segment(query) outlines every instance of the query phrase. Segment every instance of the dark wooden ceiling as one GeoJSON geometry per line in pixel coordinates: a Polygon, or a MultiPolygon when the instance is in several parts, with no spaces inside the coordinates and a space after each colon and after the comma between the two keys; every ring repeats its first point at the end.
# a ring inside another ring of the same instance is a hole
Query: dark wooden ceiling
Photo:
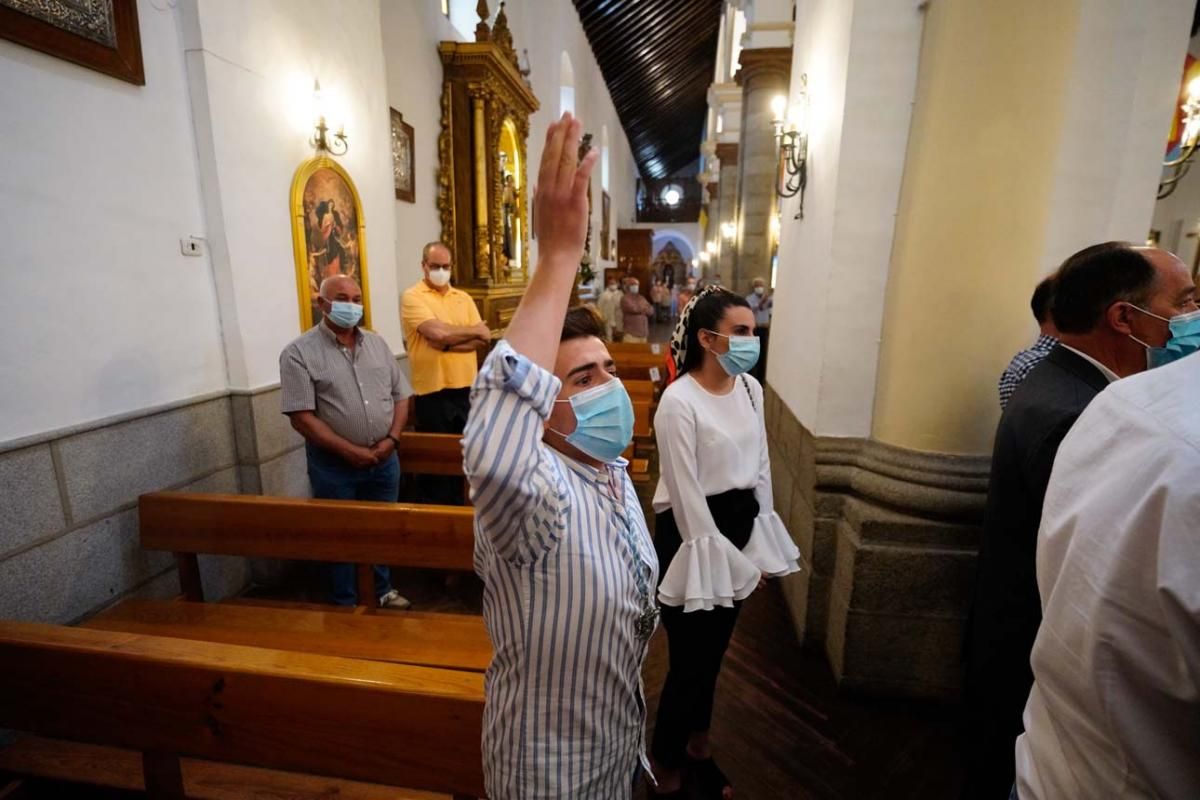
{"type": "Polygon", "coordinates": [[[713,79],[722,0],[573,0],[643,177],[658,178],[676,174],[698,161],[707,105],[706,92],[713,79]]]}

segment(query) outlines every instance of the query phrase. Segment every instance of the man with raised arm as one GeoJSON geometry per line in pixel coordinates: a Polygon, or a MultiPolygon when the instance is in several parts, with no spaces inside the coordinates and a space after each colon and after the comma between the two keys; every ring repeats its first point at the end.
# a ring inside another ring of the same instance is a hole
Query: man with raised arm
{"type": "Polygon", "coordinates": [[[581,123],[566,114],[548,130],[536,192],[539,265],[505,336],[485,362],[471,392],[471,412],[464,435],[464,462],[476,511],[475,569],[485,582],[484,617],[496,654],[487,672],[483,748],[487,795],[502,800],[631,798],[639,765],[645,767],[643,736],[645,710],[639,672],[658,617],[653,594],[657,581],[656,555],[622,454],[632,439],[633,408],[602,339],[603,325],[588,309],[567,309],[584,245],[588,217],[587,186],[596,152],[577,162],[581,123]]]}

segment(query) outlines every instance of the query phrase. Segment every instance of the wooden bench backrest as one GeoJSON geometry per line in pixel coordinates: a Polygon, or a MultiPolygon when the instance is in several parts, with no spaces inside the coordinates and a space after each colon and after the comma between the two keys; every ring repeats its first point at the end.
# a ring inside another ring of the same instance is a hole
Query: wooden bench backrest
{"type": "Polygon", "coordinates": [[[669,343],[635,343],[614,342],[605,344],[611,355],[619,361],[622,356],[639,355],[652,355],[662,362],[669,351],[669,343]]]}
{"type": "Polygon", "coordinates": [[[400,434],[399,455],[402,472],[426,475],[463,476],[461,436],[454,434],[440,434],[407,432],[400,434]]]}
{"type": "Polygon", "coordinates": [[[139,523],[142,548],[175,552],[403,566],[468,571],[473,569],[473,508],[216,494],[157,492],[139,497],[139,523]]]}
{"type": "Polygon", "coordinates": [[[0,624],[0,727],[139,750],[169,757],[185,756],[482,797],[481,737],[484,678],[479,674],[195,641],[5,621],[0,624]]]}
{"type": "Polygon", "coordinates": [[[623,383],[632,401],[636,402],[640,401],[653,402],[655,397],[656,389],[655,383],[649,380],[644,380],[635,379],[631,380],[624,380],[623,383]]]}

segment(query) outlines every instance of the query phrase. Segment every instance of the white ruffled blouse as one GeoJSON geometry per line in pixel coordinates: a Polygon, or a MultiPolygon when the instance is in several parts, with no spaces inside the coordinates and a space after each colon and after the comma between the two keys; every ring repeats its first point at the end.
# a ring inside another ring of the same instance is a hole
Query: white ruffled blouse
{"type": "Polygon", "coordinates": [[[664,605],[683,606],[686,612],[730,605],[752,594],[763,572],[773,578],[799,571],[798,550],[774,509],[761,386],[752,376],[738,377],[731,392],[714,396],[687,374],[664,390],[654,422],[662,474],[652,503],[655,513],[672,509],[683,544],[665,570],[657,595],[664,605]],[[708,508],[706,497],[736,489],[753,489],[760,508],[748,544],[740,551],[719,531],[708,508]]]}

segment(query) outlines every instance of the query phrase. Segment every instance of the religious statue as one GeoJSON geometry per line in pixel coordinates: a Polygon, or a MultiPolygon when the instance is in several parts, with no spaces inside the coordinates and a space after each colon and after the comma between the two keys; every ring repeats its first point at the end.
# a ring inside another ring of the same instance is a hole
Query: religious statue
{"type": "Polygon", "coordinates": [[[515,260],[515,238],[514,222],[517,211],[517,195],[514,177],[511,173],[505,173],[502,198],[503,234],[503,253],[509,264],[515,260]]]}

